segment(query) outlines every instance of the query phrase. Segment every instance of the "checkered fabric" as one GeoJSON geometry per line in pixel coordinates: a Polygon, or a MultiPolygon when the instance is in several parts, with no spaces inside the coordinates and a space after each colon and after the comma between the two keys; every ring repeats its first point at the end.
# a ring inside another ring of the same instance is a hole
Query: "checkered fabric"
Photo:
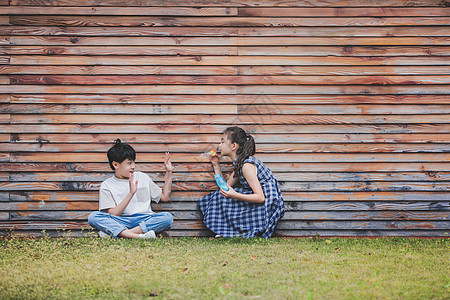
{"type": "MultiPolygon", "coordinates": [[[[227,198],[220,194],[220,190],[214,192],[198,200],[199,207],[203,214],[205,225],[213,232],[224,237],[238,237],[251,238],[257,236],[266,238],[270,238],[279,220],[284,214],[284,207],[283,200],[279,186],[270,169],[265,166],[261,161],[250,155],[243,163],[252,163],[256,165],[257,169],[257,176],[265,195],[265,203],[261,204],[254,204],[234,199],[227,198]]],[[[238,193],[249,194],[253,193],[245,177],[241,174],[239,178],[240,187],[235,189],[238,193]]]]}

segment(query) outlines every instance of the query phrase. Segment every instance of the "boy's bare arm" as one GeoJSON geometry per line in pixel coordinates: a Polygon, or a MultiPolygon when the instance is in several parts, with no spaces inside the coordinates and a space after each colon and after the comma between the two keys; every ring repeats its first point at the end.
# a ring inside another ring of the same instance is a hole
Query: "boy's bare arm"
{"type": "Polygon", "coordinates": [[[172,174],[173,168],[170,160],[171,156],[170,153],[166,152],[165,163],[164,161],[164,166],[166,170],[164,181],[164,185],[161,197],[161,201],[166,202],[170,201],[171,188],[172,184],[172,174]]]}
{"type": "Polygon", "coordinates": [[[116,207],[108,209],[108,213],[112,215],[119,216],[120,216],[125,209],[128,205],[132,198],[135,194],[137,190],[138,182],[139,181],[133,182],[133,173],[131,173],[129,177],[129,181],[130,191],[123,201],[120,202],[116,207]]]}

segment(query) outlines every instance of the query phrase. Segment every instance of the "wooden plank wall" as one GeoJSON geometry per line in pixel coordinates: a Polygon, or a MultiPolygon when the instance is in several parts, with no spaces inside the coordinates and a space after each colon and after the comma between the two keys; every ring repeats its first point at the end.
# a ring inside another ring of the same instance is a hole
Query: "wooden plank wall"
{"type": "Polygon", "coordinates": [[[172,211],[176,220],[170,236],[211,236],[202,223],[196,199],[215,189],[210,164],[201,154],[218,143],[222,131],[230,124],[242,126],[256,136],[258,157],[272,169],[280,181],[285,199],[286,213],[275,233],[279,236],[445,236],[449,233],[450,165],[450,10],[448,2],[440,0],[394,0],[348,1],[326,0],[295,1],[249,0],[212,1],[136,0],[0,0],[0,235],[6,235],[12,229],[27,235],[42,236],[42,230],[53,236],[68,234],[80,235],[89,212],[98,208],[98,186],[110,173],[105,153],[116,137],[130,143],[137,149],[140,169],[162,185],[164,150],[172,152],[175,165],[173,203],[154,205],[155,210],[172,211]]]}

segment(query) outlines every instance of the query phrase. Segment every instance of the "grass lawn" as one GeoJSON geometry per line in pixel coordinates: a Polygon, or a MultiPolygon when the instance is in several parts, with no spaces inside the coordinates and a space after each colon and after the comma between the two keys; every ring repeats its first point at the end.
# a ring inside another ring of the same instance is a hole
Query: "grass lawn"
{"type": "Polygon", "coordinates": [[[86,237],[82,238],[5,239],[0,241],[0,299],[33,299],[66,298],[139,299],[143,298],[186,299],[215,299],[220,298],[247,299],[450,299],[450,239],[415,239],[393,238],[367,239],[321,239],[309,238],[289,239],[275,238],[267,240],[257,239],[160,238],[153,240],[102,239],[86,237]]]}

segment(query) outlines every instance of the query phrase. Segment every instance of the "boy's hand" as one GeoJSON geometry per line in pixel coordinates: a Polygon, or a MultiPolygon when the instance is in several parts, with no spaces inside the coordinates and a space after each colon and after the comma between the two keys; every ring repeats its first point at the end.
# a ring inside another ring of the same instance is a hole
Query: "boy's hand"
{"type": "Polygon", "coordinates": [[[131,172],[129,177],[129,181],[130,193],[134,194],[133,195],[137,192],[138,182],[139,181],[135,181],[134,183],[133,177],[134,178],[133,174],[135,173],[131,172]]]}
{"type": "Polygon", "coordinates": [[[170,162],[171,154],[168,152],[166,152],[165,161],[164,160],[164,165],[166,172],[171,172],[173,171],[173,167],[171,161],[170,162]]]}

